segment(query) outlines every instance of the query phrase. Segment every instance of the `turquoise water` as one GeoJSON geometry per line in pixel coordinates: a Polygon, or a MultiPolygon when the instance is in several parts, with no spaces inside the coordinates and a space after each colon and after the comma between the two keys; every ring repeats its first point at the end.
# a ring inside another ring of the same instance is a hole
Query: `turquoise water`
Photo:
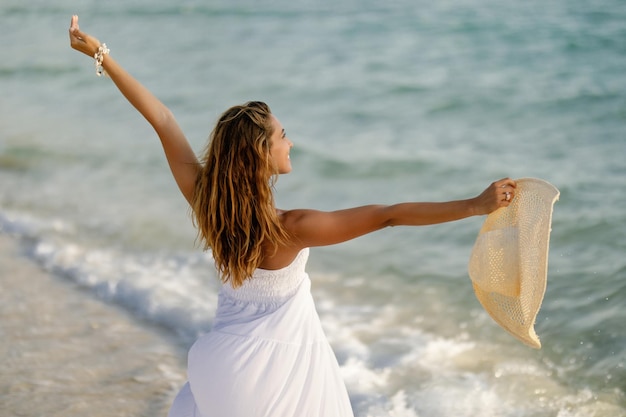
{"type": "Polygon", "coordinates": [[[80,14],[81,27],[105,41],[119,61],[171,107],[196,149],[200,152],[216,117],[230,105],[257,98],[268,102],[295,144],[292,154],[294,172],[278,180],[277,199],[281,207],[341,208],[360,204],[469,198],[500,177],[538,177],[550,181],[562,191],[553,216],[547,293],[536,326],[544,348],[532,351],[510,337],[485,314],[474,297],[466,270],[471,248],[482,221],[480,217],[435,227],[390,229],[342,245],[312,250],[309,270],[320,315],[341,364],[357,416],[626,416],[626,211],[626,8],[620,0],[524,2],[466,0],[461,2],[285,1],[113,1],[103,2],[2,2],[0,15],[0,228],[29,247],[34,261],[83,286],[105,301],[175,330],[185,344],[210,328],[218,285],[209,256],[194,248],[194,230],[151,129],[118,94],[109,79],[97,78],[91,61],[69,49],[66,30],[72,13],[80,14]]]}

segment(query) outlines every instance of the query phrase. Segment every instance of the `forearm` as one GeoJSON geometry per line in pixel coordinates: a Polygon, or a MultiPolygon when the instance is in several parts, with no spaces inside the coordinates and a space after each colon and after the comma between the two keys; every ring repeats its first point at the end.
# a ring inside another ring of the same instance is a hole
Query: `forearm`
{"type": "Polygon", "coordinates": [[[474,199],[445,202],[423,202],[395,204],[384,208],[386,221],[387,226],[416,226],[438,224],[462,219],[479,214],[475,208],[474,199]]]}
{"type": "Polygon", "coordinates": [[[169,110],[161,101],[117,63],[117,62],[111,55],[105,55],[103,62],[103,67],[108,75],[123,95],[155,129],[159,134],[159,130],[170,129],[169,124],[176,123],[169,110]]]}
{"type": "Polygon", "coordinates": [[[439,203],[404,203],[385,207],[385,216],[388,226],[403,225],[427,225],[448,222],[478,215],[486,215],[502,207],[508,207],[515,195],[515,181],[508,178],[504,178],[491,184],[479,195],[473,198],[439,203]]]}

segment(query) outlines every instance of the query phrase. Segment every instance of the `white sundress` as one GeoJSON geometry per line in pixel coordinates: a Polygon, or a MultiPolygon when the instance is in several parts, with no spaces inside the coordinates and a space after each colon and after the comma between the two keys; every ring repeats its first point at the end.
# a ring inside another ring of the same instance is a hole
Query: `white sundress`
{"type": "Polygon", "coordinates": [[[311,283],[305,268],[310,250],[304,248],[289,266],[276,270],[257,269],[251,278],[245,281],[242,287],[234,289],[226,282],[220,291],[217,311],[212,331],[198,339],[190,349],[188,357],[188,382],[175,399],[168,416],[177,417],[354,417],[345,385],[340,375],[338,363],[322,329],[310,291],[311,283]]]}

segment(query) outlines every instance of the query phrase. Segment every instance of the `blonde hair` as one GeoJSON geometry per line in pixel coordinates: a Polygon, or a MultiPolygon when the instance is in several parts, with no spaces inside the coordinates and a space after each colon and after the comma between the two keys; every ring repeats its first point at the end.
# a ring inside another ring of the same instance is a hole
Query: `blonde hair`
{"type": "Polygon", "coordinates": [[[288,236],[279,219],[274,202],[273,189],[278,173],[270,155],[271,139],[273,128],[270,107],[263,102],[249,102],[242,105],[232,107],[222,114],[213,131],[202,159],[202,165],[196,181],[192,207],[194,223],[198,229],[198,238],[203,244],[204,250],[211,249],[216,266],[223,282],[229,281],[234,288],[241,286],[261,263],[268,246],[276,251],[279,245],[288,243],[288,236]]]}

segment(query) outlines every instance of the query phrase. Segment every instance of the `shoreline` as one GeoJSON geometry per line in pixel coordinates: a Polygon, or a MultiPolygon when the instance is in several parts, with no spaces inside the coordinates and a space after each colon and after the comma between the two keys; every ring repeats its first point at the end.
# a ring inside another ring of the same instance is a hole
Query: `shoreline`
{"type": "Polygon", "coordinates": [[[37,416],[41,415],[52,416],[165,416],[174,397],[185,381],[185,367],[186,353],[183,346],[165,330],[144,322],[119,308],[104,303],[75,284],[46,272],[22,253],[19,243],[7,234],[0,233],[0,366],[3,371],[0,377],[0,410],[2,415],[37,416]]]}

